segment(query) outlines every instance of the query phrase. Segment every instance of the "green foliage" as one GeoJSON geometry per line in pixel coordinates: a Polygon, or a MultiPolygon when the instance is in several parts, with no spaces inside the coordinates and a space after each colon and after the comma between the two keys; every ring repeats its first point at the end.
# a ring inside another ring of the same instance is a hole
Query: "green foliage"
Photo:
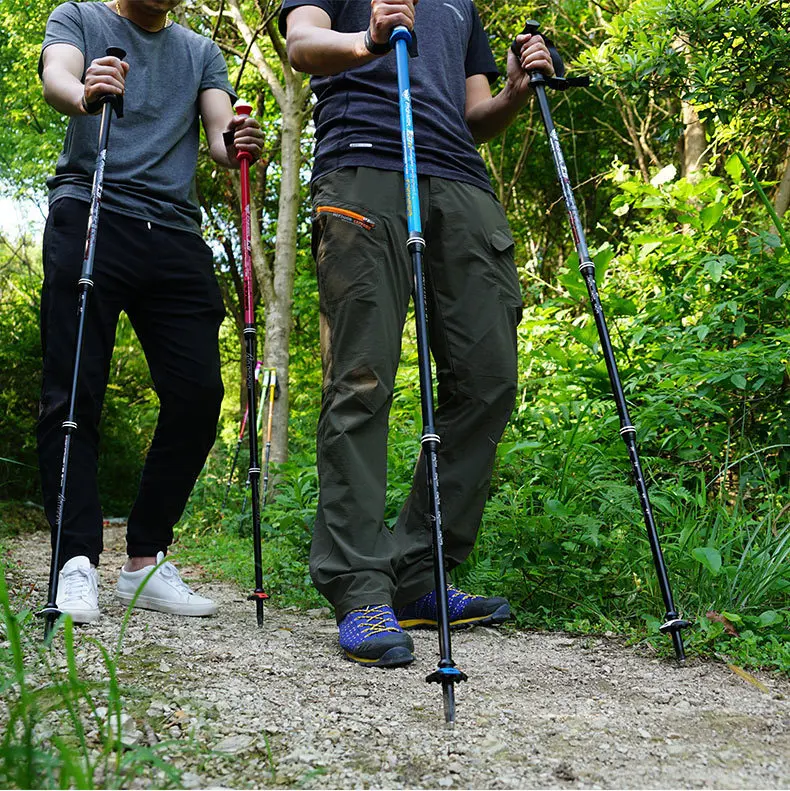
{"type": "MultiPolygon", "coordinates": [[[[595,259],[604,307],[609,317],[625,389],[639,433],[653,503],[677,600],[689,615],[724,610],[752,619],[769,610],[787,614],[790,607],[790,522],[788,515],[790,380],[787,281],[789,256],[776,236],[762,229],[763,216],[744,182],[709,177],[694,184],[665,172],[646,185],[622,167],[611,172],[619,191],[612,200],[613,218],[629,216],[629,226],[619,231],[620,243],[603,242],[595,259]]],[[[507,441],[501,445],[497,477],[477,547],[459,574],[461,582],[510,593],[525,624],[591,626],[643,622],[657,630],[660,597],[635,491],[629,482],[626,453],[617,439],[618,424],[584,290],[571,257],[567,274],[559,277],[564,292],[532,308],[520,334],[525,363],[521,402],[507,441]]],[[[690,641],[702,650],[714,645],[760,665],[788,667],[783,652],[773,652],[775,634],[754,639],[747,650],[744,638],[729,637],[719,646],[721,632],[708,630],[690,641]]]]}
{"type": "MultiPolygon", "coordinates": [[[[244,484],[249,463],[246,448],[242,449],[226,502],[225,498],[233,447],[225,449],[220,446],[215,449],[193,493],[190,503],[177,531],[177,540],[180,553],[219,576],[235,580],[243,589],[252,589],[254,584],[251,512],[248,487],[244,484]]],[[[297,459],[279,467],[271,466],[270,476],[277,486],[262,506],[261,530],[264,588],[278,606],[321,606],[325,603],[312,586],[308,566],[309,543],[317,503],[317,475],[314,461],[297,455],[297,459]]]]}
{"type": "MultiPolygon", "coordinates": [[[[3,499],[38,500],[40,496],[37,470],[36,427],[41,379],[41,355],[38,294],[41,280],[40,264],[32,263],[28,269],[18,266],[10,269],[0,287],[0,332],[5,341],[0,347],[0,367],[4,372],[3,386],[0,392],[0,495],[3,499]]],[[[103,412],[99,486],[105,511],[113,515],[126,513],[136,495],[140,469],[154,430],[158,404],[144,357],[127,317],[123,314],[119,322],[108,390],[103,412]]]]}
{"type": "Polygon", "coordinates": [[[633,3],[604,26],[608,39],[600,47],[587,49],[581,63],[614,84],[633,92],[653,92],[682,90],[685,98],[693,103],[704,117],[725,122],[735,113],[777,101],[784,102],[788,83],[782,55],[790,44],[790,34],[782,17],[781,4],[770,0],[743,0],[737,3],[727,3],[722,0],[671,0],[633,3]]]}
{"type": "Polygon", "coordinates": [[[43,102],[37,71],[38,57],[48,15],[58,4],[58,0],[31,3],[26,0],[4,0],[0,9],[0,115],[4,120],[3,133],[0,137],[0,191],[16,194],[42,194],[45,176],[50,173],[61,147],[65,126],[59,114],[43,102]]]}
{"type": "Polygon", "coordinates": [[[40,383],[41,358],[39,328],[38,277],[36,271],[12,270],[11,265],[0,283],[0,335],[3,339],[0,349],[0,368],[3,372],[3,385],[0,389],[0,498],[30,499],[36,496],[38,487],[35,430],[40,383]]]}
{"type": "Polygon", "coordinates": [[[82,679],[76,655],[73,625],[70,617],[64,619],[62,631],[53,633],[53,646],[42,644],[39,639],[41,625],[27,612],[17,615],[11,609],[4,577],[0,582],[0,626],[4,642],[0,650],[0,686],[3,690],[4,708],[3,736],[0,742],[0,784],[6,788],[125,788],[137,777],[163,788],[178,787],[181,773],[160,754],[173,751],[175,744],[163,742],[151,747],[134,747],[124,744],[123,726],[126,690],[122,689],[118,676],[118,661],[121,641],[113,655],[96,640],[87,639],[100,650],[106,672],[106,680],[99,683],[82,679]],[[62,652],[65,663],[59,664],[53,649],[62,652]]]}

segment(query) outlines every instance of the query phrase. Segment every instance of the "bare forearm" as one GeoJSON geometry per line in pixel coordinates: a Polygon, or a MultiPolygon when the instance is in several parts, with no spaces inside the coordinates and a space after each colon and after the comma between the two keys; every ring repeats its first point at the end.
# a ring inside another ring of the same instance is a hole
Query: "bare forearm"
{"type": "Polygon", "coordinates": [[[45,67],[42,75],[44,100],[60,113],[70,116],[85,115],[86,113],[82,103],[84,92],[84,87],[81,81],[71,73],[61,68],[53,67],[45,67]]]}
{"type": "Polygon", "coordinates": [[[209,153],[213,161],[222,167],[236,170],[239,166],[236,160],[232,160],[220,134],[220,136],[216,139],[209,141],[209,153]]]}
{"type": "Polygon", "coordinates": [[[509,126],[520,111],[529,102],[529,93],[515,93],[508,82],[500,93],[488,100],[475,105],[472,109],[467,112],[466,120],[476,143],[481,144],[487,142],[500,134],[509,126]]]}
{"type": "Polygon", "coordinates": [[[318,76],[334,75],[370,62],[379,56],[371,54],[365,46],[365,32],[342,33],[328,29],[310,26],[303,28],[297,28],[288,34],[287,45],[288,55],[291,65],[299,71],[318,76]]]}

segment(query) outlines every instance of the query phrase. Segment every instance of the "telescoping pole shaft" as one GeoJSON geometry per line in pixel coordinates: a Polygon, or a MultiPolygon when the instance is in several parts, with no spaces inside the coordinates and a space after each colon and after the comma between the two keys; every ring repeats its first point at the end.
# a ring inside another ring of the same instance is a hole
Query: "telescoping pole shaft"
{"type": "MultiPolygon", "coordinates": [[[[256,329],[254,311],[253,278],[251,245],[250,169],[251,155],[246,152],[239,152],[241,192],[242,251],[244,303],[244,332],[247,384],[248,422],[251,427],[257,426],[255,365],[256,361],[256,329]]],[[[251,493],[255,589],[248,599],[255,601],[258,627],[263,625],[264,616],[263,603],[268,597],[263,588],[260,510],[260,479],[261,473],[258,442],[258,432],[254,428],[248,432],[250,453],[249,466],[249,481],[251,493]]],[[[236,112],[242,116],[249,116],[253,110],[249,104],[237,103],[236,112]]]]}
{"type": "Polygon", "coordinates": [[[438,455],[440,440],[435,428],[432,372],[429,346],[423,264],[425,245],[422,233],[410,84],[408,47],[412,38],[406,27],[397,27],[390,38],[395,48],[398,81],[408,227],[407,247],[412,259],[414,279],[414,298],[423,427],[421,442],[426,468],[430,515],[433,534],[433,553],[439,640],[440,660],[436,671],[428,676],[425,680],[442,684],[445,719],[448,724],[455,721],[454,684],[466,680],[466,676],[455,666],[452,656],[439,488],[438,455]]]}
{"type": "MultiPolygon", "coordinates": [[[[665,621],[660,628],[662,632],[670,634],[678,661],[684,661],[685,655],[681,630],[691,624],[680,617],[675,607],[667,570],[637,448],[635,428],[632,424],[620,378],[609,333],[595,279],[595,266],[590,256],[585,236],[556,129],[554,125],[546,93],[546,80],[540,72],[530,72],[531,85],[536,96],[547,135],[558,180],[560,184],[580,264],[579,268],[587,288],[621,426],[620,433],[627,448],[658,580],[659,586],[666,610],[665,621]]],[[[537,23],[528,23],[527,32],[536,33],[538,29],[537,23]]]]}
{"type": "MultiPolygon", "coordinates": [[[[99,131],[98,151],[93,180],[83,263],[79,280],[78,309],[78,325],[75,346],[72,383],[69,396],[67,416],[63,423],[65,437],[50,570],[47,605],[36,614],[44,618],[44,640],[49,639],[56,620],[61,614],[57,606],[57,597],[62,535],[65,512],[70,454],[72,437],[78,428],[76,416],[82,353],[84,344],[86,317],[90,295],[94,286],[93,273],[105,170],[113,109],[119,118],[123,117],[123,106],[121,97],[106,96],[102,98],[102,108],[99,131]]],[[[106,55],[123,60],[126,56],[125,50],[113,47],[106,50],[106,55]]]]}
{"type": "MultiPolygon", "coordinates": [[[[226,507],[229,494],[232,484],[233,475],[235,471],[241,446],[244,438],[249,417],[249,407],[246,405],[242,420],[236,446],[233,454],[224,496],[222,504],[222,511],[226,507]]],[[[257,382],[263,363],[259,360],[256,364],[255,377],[257,382]]]]}

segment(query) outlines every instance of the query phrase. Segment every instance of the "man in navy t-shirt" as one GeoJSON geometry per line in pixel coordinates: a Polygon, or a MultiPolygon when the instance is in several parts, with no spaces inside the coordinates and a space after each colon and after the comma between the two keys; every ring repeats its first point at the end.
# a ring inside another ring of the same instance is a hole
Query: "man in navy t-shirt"
{"type": "MultiPolygon", "coordinates": [[[[520,36],[521,57],[508,53],[507,83],[495,97],[489,87],[499,74],[473,0],[284,0],[279,20],[292,66],[314,76],[316,142],[313,178],[313,245],[319,284],[324,385],[317,443],[320,493],[309,564],[314,583],[334,606],[345,656],[364,665],[389,666],[411,663],[413,644],[405,628],[437,625],[425,461],[421,455],[409,497],[392,532],[384,523],[388,419],[413,279],[408,250],[396,66],[388,42],[392,30],[400,24],[415,31],[420,53],[410,63],[415,144],[424,235],[427,302],[431,346],[438,377],[437,432],[442,439],[439,456],[445,555],[451,568],[460,564],[473,549],[486,499],[496,448],[515,401],[517,357],[516,328],[521,316],[521,298],[508,222],[495,196],[476,146],[503,131],[529,99],[529,70],[555,73],[549,53],[541,37],[520,36]]],[[[449,588],[451,626],[500,623],[510,616],[506,599],[474,596],[449,588]]]]}

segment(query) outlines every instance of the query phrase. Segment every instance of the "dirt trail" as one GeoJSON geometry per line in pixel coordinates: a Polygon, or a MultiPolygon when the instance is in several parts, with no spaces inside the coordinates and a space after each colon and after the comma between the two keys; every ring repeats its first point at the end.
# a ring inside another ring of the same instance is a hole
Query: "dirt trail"
{"type": "MultiPolygon", "coordinates": [[[[254,608],[233,585],[200,582],[199,571],[184,569],[187,579],[223,604],[218,618],[190,620],[140,610],[133,615],[123,648],[122,678],[133,687],[126,704],[130,742],[143,743],[190,736],[213,753],[189,749],[172,760],[184,769],[185,787],[420,788],[790,788],[790,680],[758,673],[766,692],[740,678],[724,665],[691,661],[684,669],[616,641],[478,628],[454,636],[454,657],[471,679],[457,691],[458,723],[452,732],[444,728],[439,687],[423,682],[436,665],[436,636],[430,632],[414,633],[417,661],[406,669],[380,670],[359,667],[340,658],[334,621],[326,611],[298,612],[267,607],[264,629],[255,627],[254,608]]],[[[48,546],[43,533],[9,542],[9,582],[15,601],[32,607],[45,601],[48,546]]],[[[102,560],[101,621],[78,631],[114,646],[123,612],[111,597],[124,549],[121,529],[112,527],[105,534],[106,550],[102,560]]],[[[86,644],[78,651],[87,675],[102,675],[96,651],[86,644]]]]}

